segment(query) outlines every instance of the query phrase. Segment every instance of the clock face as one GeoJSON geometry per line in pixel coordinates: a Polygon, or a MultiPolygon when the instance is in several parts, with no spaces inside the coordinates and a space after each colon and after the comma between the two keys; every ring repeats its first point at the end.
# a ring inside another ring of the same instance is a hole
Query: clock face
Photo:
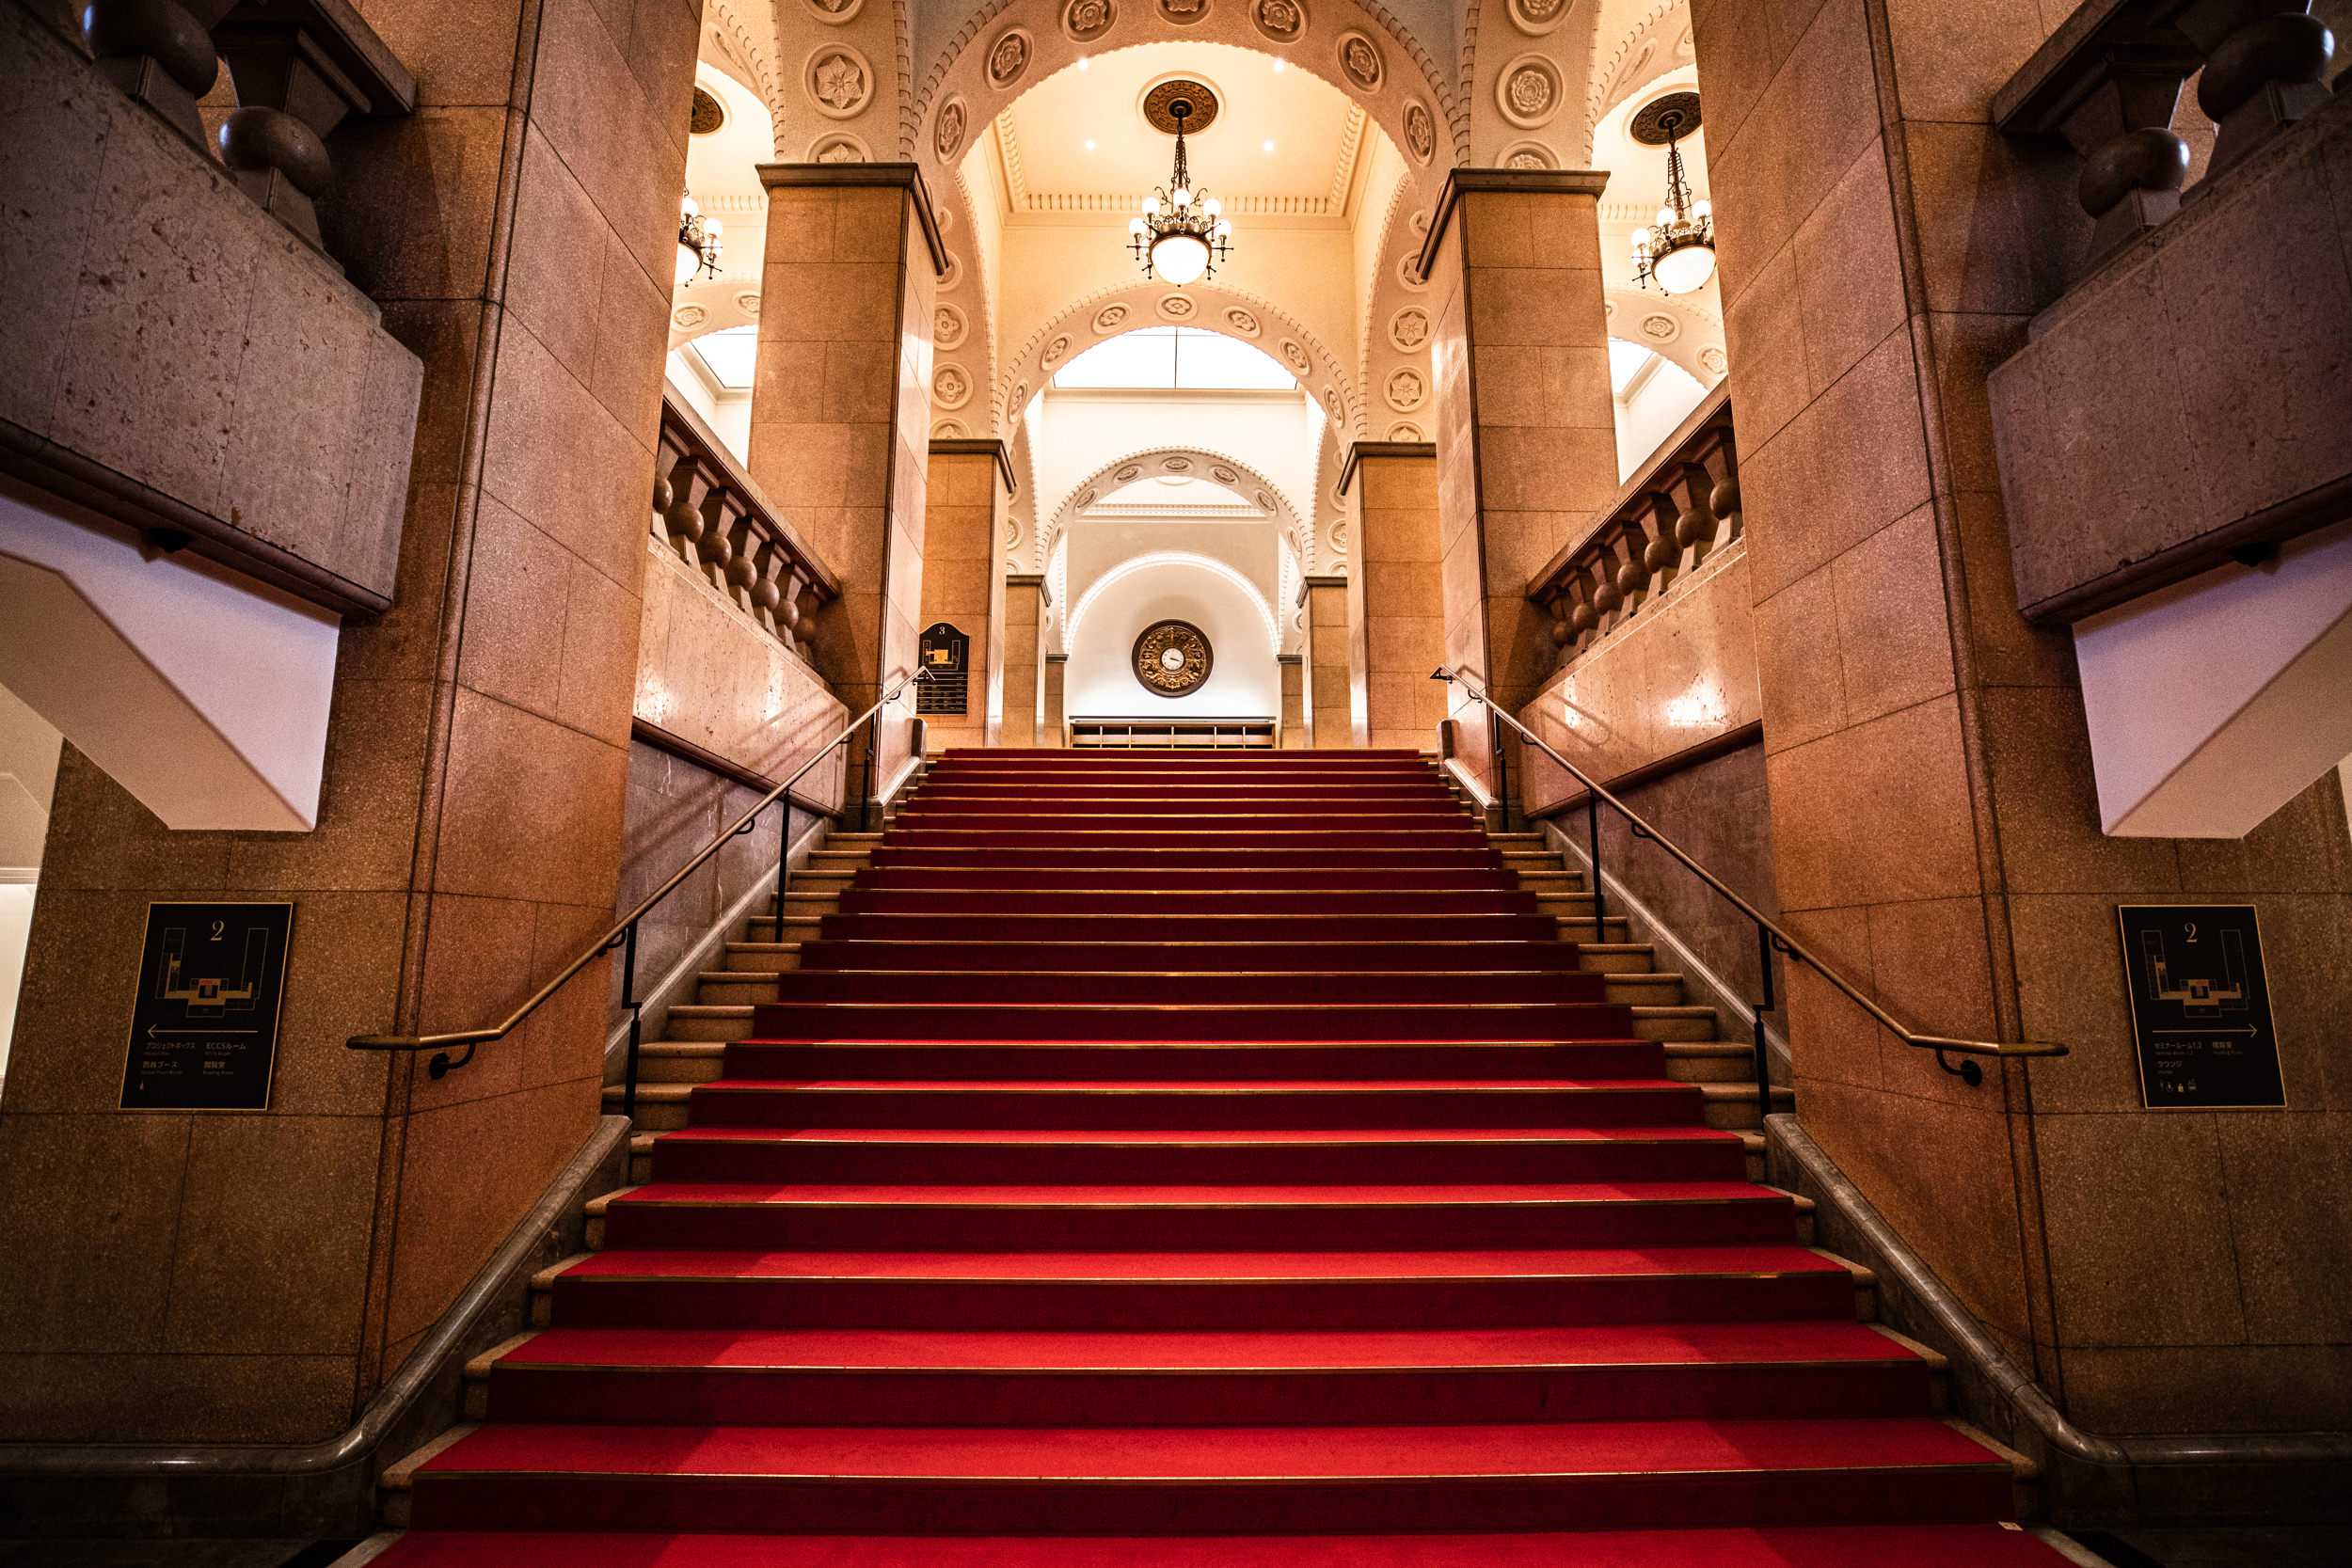
{"type": "Polygon", "coordinates": [[[1180,621],[1163,621],[1151,626],[1138,638],[1134,654],[1134,669],[1140,685],[1156,695],[1172,698],[1184,696],[1201,686],[1208,679],[1214,657],[1208,640],[1197,627],[1180,621]]]}

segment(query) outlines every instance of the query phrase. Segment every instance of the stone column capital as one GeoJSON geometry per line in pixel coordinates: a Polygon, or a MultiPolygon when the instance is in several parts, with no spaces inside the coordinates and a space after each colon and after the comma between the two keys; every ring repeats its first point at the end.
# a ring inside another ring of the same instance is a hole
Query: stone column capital
{"type": "Polygon", "coordinates": [[[764,188],[828,186],[834,187],[900,187],[906,189],[914,203],[936,276],[944,277],[948,269],[948,257],[939,227],[935,208],[918,166],[913,163],[867,163],[849,164],[792,163],[756,166],[764,188]]]}
{"type": "Polygon", "coordinates": [[[1423,245],[1415,262],[1417,273],[1424,279],[1430,277],[1445,233],[1458,205],[1467,194],[1482,192],[1585,196],[1598,199],[1611,177],[1607,171],[1456,167],[1449,172],[1423,245]]]}

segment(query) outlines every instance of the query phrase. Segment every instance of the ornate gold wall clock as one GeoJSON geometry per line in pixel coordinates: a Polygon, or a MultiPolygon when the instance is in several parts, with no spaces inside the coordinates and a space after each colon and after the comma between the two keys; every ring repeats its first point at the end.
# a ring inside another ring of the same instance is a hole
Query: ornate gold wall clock
{"type": "Polygon", "coordinates": [[[1214,661],[1210,642],[1198,628],[1187,623],[1171,620],[1155,623],[1139,636],[1134,649],[1134,668],[1138,682],[1156,696],[1180,698],[1199,689],[1209,677],[1214,661]]]}

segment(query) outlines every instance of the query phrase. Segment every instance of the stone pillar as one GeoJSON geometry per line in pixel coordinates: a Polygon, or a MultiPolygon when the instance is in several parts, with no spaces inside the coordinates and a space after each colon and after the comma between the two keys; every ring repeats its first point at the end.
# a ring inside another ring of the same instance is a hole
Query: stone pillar
{"type": "Polygon", "coordinates": [[[982,746],[993,705],[1001,705],[1003,588],[1001,575],[993,569],[996,540],[1013,487],[1012,471],[1002,442],[989,439],[930,441],[919,629],[945,621],[970,638],[965,711],[961,716],[927,712],[929,749],[934,755],[951,747],[982,746]]]}
{"type": "Polygon", "coordinates": [[[1069,656],[1065,653],[1050,653],[1045,656],[1044,725],[1038,743],[1042,747],[1060,749],[1067,745],[1065,689],[1066,668],[1069,656]]]}
{"type": "MultiPolygon", "coordinates": [[[[1545,634],[1549,617],[1525,597],[1528,584],[1560,548],[1598,518],[1619,487],[1597,202],[1609,178],[1601,172],[1458,168],[1450,174],[1418,262],[1433,299],[1438,528],[1446,661],[1486,686],[1506,710],[1517,712],[1551,672],[1554,655],[1545,634]]],[[[1458,765],[1491,793],[1498,782],[1487,725],[1481,717],[1456,726],[1458,765]]]]}
{"type": "Polygon", "coordinates": [[[1350,579],[1351,615],[1361,648],[1368,746],[1427,750],[1437,726],[1447,715],[1447,688],[1429,677],[1446,656],[1436,448],[1433,443],[1356,443],[1350,450],[1339,486],[1342,495],[1359,483],[1357,570],[1350,579]]]}
{"type": "MultiPolygon", "coordinates": [[[[1925,0],[1829,0],[1798,27],[1768,0],[1721,0],[1696,13],[1708,148],[1719,244],[1778,886],[1788,926],[1913,1029],[1942,1036],[2064,1042],[2069,1057],[1992,1063],[1975,1089],[1886,1033],[1800,965],[1787,968],[1796,1101],[1806,1129],[2078,1425],[2101,1433],[2303,1430],[2340,1423],[2303,1315],[2341,1294],[2341,1269],[2315,1257],[2309,1238],[2341,1232],[2340,1201],[2316,1173],[2343,1157],[2344,1118],[2319,1085],[2344,1055],[2334,957],[2272,990],[2290,1110],[2234,1114],[2143,1109],[2115,911],[2120,903],[2255,904],[2267,950],[2340,955],[2352,905],[2352,861],[2335,780],[2324,779],[2238,842],[2103,837],[2074,651],[2066,632],[2021,618],[1985,382],[2065,285],[2088,230],[2066,154],[2002,137],[1990,124],[1992,98],[2068,12],[1979,9],[1964,36],[1925,0]]],[[[2205,261],[2216,323],[2242,321],[2276,260],[2227,254],[2205,261]]],[[[2078,483],[2095,487],[2137,451],[2086,449],[2078,483]]],[[[2115,374],[2146,373],[2121,337],[2115,374]]]]}
{"type": "Polygon", "coordinates": [[[497,24],[471,0],[361,6],[420,85],[415,117],[346,123],[333,151],[339,185],[318,208],[328,248],[425,370],[391,610],[342,629],[317,826],[310,832],[171,832],[75,750],[62,759],[0,1126],[0,1277],[9,1281],[0,1354],[14,1373],[0,1436],[13,1442],[311,1444],[342,1433],[580,1147],[599,1115],[609,982],[600,958],[521,1028],[437,1082],[420,1057],[347,1051],[354,1034],[473,1029],[495,1022],[585,948],[613,919],[676,223],[697,36],[691,7],[675,0],[538,8],[497,24]],[[150,901],[290,901],[294,905],[271,1101],[262,1112],[119,1111],[134,978],[150,901]]]}
{"type": "MultiPolygon", "coordinates": [[[[841,594],[827,606],[818,640],[819,666],[853,714],[870,705],[889,680],[914,669],[920,626],[934,295],[946,262],[930,195],[913,164],[781,164],[759,167],[769,198],[761,325],[746,467],[841,578],[841,594]]],[[[850,787],[885,799],[911,767],[911,702],[884,712],[869,770],[863,730],[849,757],[850,787]]]]}
{"type": "Polygon", "coordinates": [[[1303,655],[1295,653],[1276,655],[1280,691],[1278,744],[1282,750],[1305,749],[1308,745],[1302,687],[1303,655]]]}
{"type": "Polygon", "coordinates": [[[1043,737],[1046,714],[1045,613],[1050,605],[1050,589],[1041,574],[1006,575],[1003,589],[1005,651],[1002,708],[991,744],[1017,750],[1059,743],[1043,737]]]}
{"type": "Polygon", "coordinates": [[[1362,744],[1353,700],[1348,579],[1341,577],[1308,577],[1302,580],[1296,603],[1306,610],[1302,694],[1307,745],[1320,749],[1345,749],[1362,744]]]}

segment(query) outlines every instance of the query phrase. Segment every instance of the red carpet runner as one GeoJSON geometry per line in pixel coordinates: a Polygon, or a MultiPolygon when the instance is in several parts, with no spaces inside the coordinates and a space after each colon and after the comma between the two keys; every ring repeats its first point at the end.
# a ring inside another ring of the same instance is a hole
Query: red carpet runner
{"type": "Polygon", "coordinates": [[[496,1364],[485,1424],[418,1470],[411,1534],[379,1561],[396,1568],[463,1564],[1196,1565],[2051,1564],[2062,1560],[2014,1528],[2007,1463],[1931,1415],[1926,1363],[1856,1319],[1847,1272],[1795,1242],[1790,1200],[1745,1180],[1740,1139],[1704,1126],[1700,1089],[1666,1079],[1661,1047],[1642,1040],[1422,759],[1397,752],[1208,756],[955,752],[938,766],[715,1082],[693,1090],[691,1128],[658,1140],[650,1183],[611,1202],[606,1249],[556,1279],[553,1326],[496,1364]]]}

